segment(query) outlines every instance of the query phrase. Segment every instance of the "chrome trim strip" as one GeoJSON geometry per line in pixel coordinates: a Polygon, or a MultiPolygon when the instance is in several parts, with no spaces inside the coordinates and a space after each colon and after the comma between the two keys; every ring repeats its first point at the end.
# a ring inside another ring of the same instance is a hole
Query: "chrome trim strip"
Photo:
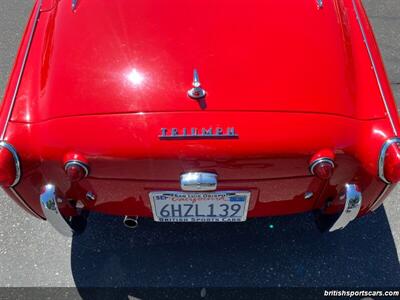
{"type": "Polygon", "coordinates": [[[11,185],[11,187],[12,187],[16,186],[19,182],[21,177],[21,169],[20,160],[18,155],[14,147],[6,142],[5,141],[1,141],[0,143],[0,147],[4,147],[5,148],[11,153],[13,157],[16,170],[16,176],[14,181],[11,185]]]}
{"type": "Polygon", "coordinates": [[[22,78],[22,77],[25,67],[30,49],[37,24],[39,18],[40,12],[42,5],[42,1],[44,0],[40,0],[37,9],[32,30],[30,34],[27,46],[25,51],[24,56],[22,63],[21,68],[16,85],[12,99],[9,111],[7,115],[6,122],[1,135],[0,140],[4,140],[5,136],[8,126],[9,121],[11,117],[12,113],[15,103],[17,95],[22,78]]]}
{"type": "Polygon", "coordinates": [[[396,137],[389,139],[383,144],[380,154],[378,166],[378,172],[379,178],[387,184],[391,184],[392,183],[385,178],[384,169],[385,159],[386,153],[388,149],[391,145],[395,143],[399,143],[400,145],[400,138],[396,137]]]}
{"type": "Polygon", "coordinates": [[[85,176],[86,178],[89,174],[89,169],[88,165],[78,160],[69,160],[71,161],[67,161],[64,166],[64,170],[67,171],[67,168],[70,166],[77,165],[83,168],[85,172],[85,176]]]}
{"type": "Polygon", "coordinates": [[[74,12],[76,8],[78,3],[78,0],[72,0],[72,9],[74,12]]]}
{"type": "Polygon", "coordinates": [[[369,45],[368,42],[365,31],[361,22],[359,11],[355,2],[355,0],[353,0],[353,6],[356,14],[356,18],[360,28],[363,38],[372,66],[378,85],[383,101],[384,105],[390,121],[393,131],[395,135],[398,135],[397,131],[395,127],[393,119],[390,113],[387,101],[380,78],[379,77],[374,59],[373,58],[371,50],[369,45]]]}
{"type": "Polygon", "coordinates": [[[40,202],[42,210],[45,216],[47,221],[60,233],[68,237],[73,237],[74,231],[60,212],[58,206],[57,202],[59,199],[57,195],[55,186],[51,184],[47,184],[44,188],[44,190],[40,196],[40,202]]]}
{"type": "Polygon", "coordinates": [[[352,221],[356,218],[360,210],[362,202],[362,195],[357,185],[353,184],[346,184],[342,195],[340,196],[345,198],[345,206],[340,216],[328,231],[331,232],[342,229],[348,225],[352,221]]]}
{"type": "Polygon", "coordinates": [[[200,172],[188,172],[180,176],[180,183],[182,191],[215,191],[217,187],[217,174],[212,173],[200,172]]]}
{"type": "Polygon", "coordinates": [[[25,208],[38,218],[43,219],[40,215],[39,215],[30,207],[29,207],[23,199],[16,190],[12,187],[8,188],[25,208]]]}
{"type": "Polygon", "coordinates": [[[320,158],[316,160],[310,165],[310,171],[312,175],[316,175],[314,173],[314,169],[319,163],[323,163],[323,162],[331,164],[332,167],[335,168],[335,165],[333,160],[329,158],[320,158]]]}

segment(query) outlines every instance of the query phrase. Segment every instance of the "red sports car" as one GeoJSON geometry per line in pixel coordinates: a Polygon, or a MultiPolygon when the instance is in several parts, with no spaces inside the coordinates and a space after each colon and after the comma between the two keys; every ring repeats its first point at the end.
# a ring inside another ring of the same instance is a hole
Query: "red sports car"
{"type": "Polygon", "coordinates": [[[320,229],[332,231],[343,228],[353,220],[377,209],[400,179],[400,125],[395,103],[374,36],[360,0],[309,0],[285,1],[251,0],[247,1],[129,0],[37,0],[23,38],[2,104],[0,115],[0,184],[11,198],[36,217],[48,220],[60,232],[68,235],[83,232],[89,211],[124,216],[125,226],[136,227],[139,217],[151,218],[159,222],[242,222],[248,218],[292,214],[313,211],[320,229]]]}

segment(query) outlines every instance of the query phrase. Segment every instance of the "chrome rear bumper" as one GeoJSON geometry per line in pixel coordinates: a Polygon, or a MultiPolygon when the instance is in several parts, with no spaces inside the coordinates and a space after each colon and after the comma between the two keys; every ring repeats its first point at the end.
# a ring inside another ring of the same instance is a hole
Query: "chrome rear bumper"
{"type": "Polygon", "coordinates": [[[63,235],[70,237],[75,234],[79,234],[85,229],[86,225],[86,216],[69,217],[68,219],[62,215],[57,204],[62,202],[62,199],[57,196],[56,187],[50,183],[43,187],[45,188],[40,196],[40,202],[42,210],[47,220],[57,231],[63,235]],[[79,221],[77,222],[73,218],[79,218],[79,221]]]}
{"type": "MultiPolygon", "coordinates": [[[[51,184],[47,184],[40,196],[40,202],[43,213],[49,223],[61,234],[70,237],[83,232],[86,226],[86,216],[77,210],[76,216],[68,217],[63,216],[58,207],[58,203],[62,203],[62,198],[58,197],[56,187],[51,184]]],[[[327,221],[331,224],[328,227],[319,225],[320,229],[324,231],[327,229],[331,232],[345,228],[348,224],[356,218],[360,210],[362,202],[362,195],[357,185],[353,184],[346,184],[344,189],[339,198],[339,201],[344,201],[344,209],[336,219],[332,222],[331,216],[326,215],[322,212],[318,217],[317,223],[321,224],[327,221]]]]}

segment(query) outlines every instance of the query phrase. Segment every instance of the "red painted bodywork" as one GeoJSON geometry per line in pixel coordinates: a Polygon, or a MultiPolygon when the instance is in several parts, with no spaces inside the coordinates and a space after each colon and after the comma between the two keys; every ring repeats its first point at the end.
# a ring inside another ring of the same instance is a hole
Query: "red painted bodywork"
{"type": "Polygon", "coordinates": [[[14,182],[17,175],[14,159],[11,152],[5,148],[1,148],[0,151],[0,185],[6,187],[10,187],[14,182]]]}
{"type": "Polygon", "coordinates": [[[21,159],[23,178],[14,189],[33,211],[42,216],[39,201],[41,187],[47,183],[54,183],[66,199],[82,200],[87,209],[117,215],[152,216],[148,193],[155,190],[180,190],[179,175],[189,171],[205,171],[218,173],[218,190],[251,190],[249,217],[291,214],[321,208],[327,199],[334,199],[346,183],[358,183],[363,195],[362,215],[368,212],[387,185],[378,178],[378,158],[383,144],[400,130],[396,107],[373,34],[360,1],[346,0],[325,1],[321,10],[313,0],[288,2],[257,0],[246,1],[150,1],[105,1],[81,0],[75,11],[71,11],[71,1],[44,1],[39,17],[20,85],[17,84],[34,19],[29,21],[4,98],[0,115],[0,129],[8,123],[4,138],[16,148],[21,159]],[[169,128],[235,127],[239,139],[159,140],[159,135],[162,127],[169,128]],[[81,181],[71,183],[64,171],[65,156],[77,152],[88,160],[90,175],[81,181]],[[325,151],[335,158],[335,168],[332,178],[323,181],[309,174],[309,161],[325,151]],[[194,68],[198,69],[202,86],[208,91],[204,106],[187,97],[194,68]],[[376,69],[375,73],[359,24],[364,30],[376,69]],[[85,195],[89,190],[97,196],[96,201],[87,201],[85,195]],[[308,191],[314,192],[314,197],[306,201],[303,194],[308,191]],[[360,13],[360,25],[357,20],[355,6],[360,13]],[[16,100],[12,101],[17,86],[16,100]]]}

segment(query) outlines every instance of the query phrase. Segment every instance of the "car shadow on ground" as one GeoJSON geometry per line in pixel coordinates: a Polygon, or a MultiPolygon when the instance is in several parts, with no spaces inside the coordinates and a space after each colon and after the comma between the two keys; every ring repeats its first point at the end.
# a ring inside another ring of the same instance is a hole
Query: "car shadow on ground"
{"type": "Polygon", "coordinates": [[[244,223],[234,223],[212,224],[208,223],[184,224],[156,223],[148,219],[140,220],[139,227],[133,230],[123,227],[122,218],[93,214],[89,219],[87,231],[82,235],[72,239],[72,271],[77,288],[82,290],[81,296],[85,299],[84,287],[208,287],[354,287],[398,287],[400,280],[400,270],[399,261],[389,224],[384,209],[380,208],[377,212],[352,223],[344,230],[332,233],[321,234],[316,228],[311,214],[281,217],[251,219],[244,223]]]}

